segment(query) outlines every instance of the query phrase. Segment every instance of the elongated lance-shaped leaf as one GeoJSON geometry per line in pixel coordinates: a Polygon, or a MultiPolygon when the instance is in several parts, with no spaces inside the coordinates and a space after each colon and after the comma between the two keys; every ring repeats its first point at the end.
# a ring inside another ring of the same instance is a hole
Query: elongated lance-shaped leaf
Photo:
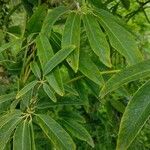
{"type": "Polygon", "coordinates": [[[110,78],[103,87],[100,93],[100,96],[103,97],[107,94],[115,90],[124,84],[129,82],[134,81],[138,79],[143,78],[149,76],[150,76],[150,60],[145,60],[147,61],[144,61],[140,63],[136,64],[132,66],[130,66],[124,69],[110,78]]]}
{"type": "Polygon", "coordinates": [[[61,120],[62,123],[71,134],[81,140],[85,141],[90,145],[93,147],[94,147],[94,143],[89,133],[88,132],[83,126],[72,119],[65,119],[61,120]]]}
{"type": "Polygon", "coordinates": [[[70,53],[71,54],[75,48],[75,46],[73,45],[69,46],[68,46],[58,51],[46,64],[43,70],[44,70],[44,75],[47,75],[48,74],[57,66],[63,61],[67,58],[67,55],[68,57],[70,53]]]}
{"type": "Polygon", "coordinates": [[[94,52],[98,57],[99,55],[99,58],[106,66],[111,67],[110,54],[110,50],[109,45],[106,39],[105,35],[102,31],[95,17],[90,14],[85,14],[87,15],[83,15],[83,21],[86,31],[91,47],[94,52]]]}
{"type": "Polygon", "coordinates": [[[142,86],[136,93],[130,101],[127,106],[124,113],[122,118],[121,121],[118,138],[117,143],[117,150],[127,150],[130,145],[133,141],[142,128],[149,117],[150,115],[150,80],[142,86]]]}
{"type": "Polygon", "coordinates": [[[27,28],[28,34],[40,32],[42,27],[43,22],[47,13],[47,6],[45,5],[40,5],[35,11],[31,17],[27,24],[27,28]]]}
{"type": "Polygon", "coordinates": [[[54,102],[58,101],[57,100],[55,95],[54,92],[53,92],[48,84],[44,83],[43,86],[43,88],[46,93],[50,99],[54,102]]]}
{"type": "Polygon", "coordinates": [[[33,73],[37,78],[41,79],[41,71],[37,63],[36,62],[32,62],[31,64],[30,62],[30,67],[33,73]]]}
{"type": "Polygon", "coordinates": [[[21,97],[33,88],[34,88],[34,86],[39,82],[35,80],[36,81],[33,81],[28,84],[17,93],[16,98],[17,99],[21,97]]]}
{"type": "Polygon", "coordinates": [[[5,115],[0,118],[1,119],[0,126],[0,150],[4,150],[6,146],[6,145],[10,139],[13,131],[14,131],[17,125],[18,125],[22,118],[21,117],[21,112],[19,111],[14,111],[12,112],[11,112],[5,115]]]}
{"type": "Polygon", "coordinates": [[[15,95],[17,94],[13,93],[9,93],[11,94],[1,95],[0,98],[0,106],[3,102],[4,103],[8,101],[12,101],[11,100],[15,99],[15,95]]]}
{"type": "Polygon", "coordinates": [[[43,131],[51,141],[54,145],[56,148],[57,149],[74,150],[76,149],[76,147],[72,139],[68,133],[54,120],[49,116],[47,115],[37,114],[36,117],[37,122],[42,129],[43,131]]]}
{"type": "Polygon", "coordinates": [[[98,19],[108,35],[110,42],[110,43],[119,53],[125,57],[129,65],[135,64],[141,61],[142,60],[142,56],[140,52],[137,47],[137,45],[134,38],[133,39],[133,35],[129,32],[122,26],[117,23],[111,16],[107,11],[101,9],[94,14],[96,14],[98,19]]]}
{"type": "Polygon", "coordinates": [[[69,93],[69,94],[73,94],[74,95],[79,96],[79,93],[72,87],[66,84],[65,86],[64,84],[64,87],[65,91],[69,93]]]}
{"type": "Polygon", "coordinates": [[[31,141],[31,148],[32,150],[36,150],[35,139],[34,132],[33,123],[31,122],[29,122],[30,129],[31,141]]]}
{"type": "Polygon", "coordinates": [[[54,9],[49,11],[44,21],[41,32],[47,36],[50,37],[51,30],[53,26],[59,17],[60,17],[64,14],[70,11],[69,10],[68,8],[64,6],[59,6],[61,7],[58,7],[54,9]]]}
{"type": "Polygon", "coordinates": [[[22,123],[21,121],[17,127],[13,137],[13,149],[16,150],[31,150],[31,140],[30,131],[29,122],[26,120],[28,119],[22,121],[22,123]]]}
{"type": "Polygon", "coordinates": [[[65,22],[65,27],[62,40],[62,46],[63,48],[69,45],[75,45],[76,47],[75,51],[70,55],[69,56],[67,59],[68,64],[72,67],[72,69],[76,72],[78,71],[79,61],[79,57],[80,41],[80,30],[81,18],[80,14],[76,12],[72,12],[68,17],[66,23],[65,22]]]}
{"type": "Polygon", "coordinates": [[[97,84],[102,86],[104,83],[104,81],[102,77],[98,68],[86,53],[81,52],[80,57],[79,70],[88,78],[97,84]]]}
{"type": "MultiPolygon", "coordinates": [[[[54,55],[53,51],[48,39],[45,35],[41,34],[37,37],[36,42],[36,44],[38,52],[37,51],[39,59],[43,70],[43,68],[44,68],[46,64],[54,55]]],[[[64,93],[64,92],[61,76],[59,70],[59,68],[56,68],[54,71],[46,76],[46,80],[48,81],[50,85],[54,90],[54,91],[60,95],[63,95],[64,93]]]]}

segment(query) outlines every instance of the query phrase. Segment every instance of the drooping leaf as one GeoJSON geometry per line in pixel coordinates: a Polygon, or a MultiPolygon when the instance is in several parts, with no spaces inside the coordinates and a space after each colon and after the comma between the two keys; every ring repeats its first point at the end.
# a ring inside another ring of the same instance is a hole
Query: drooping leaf
{"type": "Polygon", "coordinates": [[[150,76],[150,60],[147,60],[142,62],[126,68],[121,71],[110,78],[103,87],[100,93],[100,96],[103,97],[107,94],[115,90],[124,84],[129,82],[134,81],[138,79],[143,78],[149,76],[150,76]]]}
{"type": "Polygon", "coordinates": [[[41,72],[39,67],[37,63],[36,62],[32,62],[31,64],[30,62],[30,67],[35,76],[40,79],[41,77],[41,72]]]}
{"type": "Polygon", "coordinates": [[[46,93],[50,99],[54,102],[58,101],[57,100],[56,97],[54,93],[50,88],[48,84],[44,83],[43,86],[43,88],[46,93]]]}
{"type": "Polygon", "coordinates": [[[98,10],[100,11],[96,11],[96,13],[97,17],[101,24],[104,28],[109,38],[110,42],[110,43],[119,53],[125,57],[129,65],[135,64],[141,61],[142,60],[142,56],[140,52],[137,47],[137,45],[134,38],[133,39],[133,35],[129,32],[122,26],[117,23],[116,20],[109,16],[111,16],[108,12],[104,10],[100,9],[98,10]]]}
{"type": "Polygon", "coordinates": [[[36,117],[36,119],[38,123],[42,129],[43,131],[51,141],[57,149],[74,150],[76,149],[76,147],[72,139],[68,133],[54,120],[49,116],[47,115],[37,114],[36,117]]]}
{"type": "Polygon", "coordinates": [[[103,85],[104,81],[102,77],[98,68],[90,58],[87,54],[81,52],[80,56],[79,69],[85,76],[94,82],[99,85],[103,85]]]}
{"type": "Polygon", "coordinates": [[[22,120],[24,121],[20,122],[16,129],[16,130],[13,137],[13,149],[16,150],[31,150],[31,140],[30,133],[29,122],[26,120],[22,120]]]}
{"type": "Polygon", "coordinates": [[[68,46],[58,51],[46,64],[43,70],[44,70],[44,75],[46,75],[50,73],[55,67],[65,59],[67,58],[68,55],[69,57],[69,53],[70,55],[75,48],[75,46],[73,45],[69,45],[71,46],[68,46]]]}
{"type": "Polygon", "coordinates": [[[41,32],[47,36],[50,37],[51,30],[54,24],[57,20],[57,19],[63,15],[64,14],[68,12],[69,12],[68,8],[64,6],[59,6],[61,7],[58,7],[54,9],[49,11],[44,21],[41,32]]]}
{"type": "Polygon", "coordinates": [[[65,47],[69,45],[75,45],[76,47],[75,51],[67,58],[68,65],[69,64],[72,68],[76,73],[78,71],[79,61],[79,57],[80,41],[80,28],[81,18],[79,13],[71,12],[73,13],[70,13],[68,17],[66,22],[64,31],[62,41],[62,47],[65,47]]]}
{"type": "Polygon", "coordinates": [[[127,106],[124,113],[122,118],[121,121],[118,138],[117,145],[117,150],[124,150],[128,149],[128,148],[142,128],[149,117],[150,115],[150,81],[149,81],[143,85],[136,93],[130,101],[127,106]]]}
{"type": "Polygon", "coordinates": [[[39,82],[35,80],[36,81],[33,81],[28,84],[24,87],[17,93],[16,98],[17,99],[21,97],[33,88],[34,88],[34,86],[39,82]]]}
{"type": "Polygon", "coordinates": [[[83,126],[72,119],[65,119],[61,120],[63,126],[65,126],[68,131],[74,136],[81,140],[85,141],[90,145],[93,147],[94,147],[94,143],[89,133],[88,132],[83,126]]]}
{"type": "MultiPolygon", "coordinates": [[[[43,69],[48,61],[54,56],[54,54],[51,46],[48,39],[45,35],[41,34],[37,37],[36,42],[36,43],[38,51],[38,55],[42,68],[43,69]]],[[[46,80],[48,81],[50,85],[54,90],[54,91],[60,95],[63,95],[64,93],[64,92],[61,76],[58,68],[57,67],[54,71],[46,76],[46,80]]]]}
{"type": "Polygon", "coordinates": [[[109,45],[106,39],[105,35],[102,31],[95,17],[89,14],[85,14],[87,15],[83,15],[83,20],[86,31],[90,44],[91,47],[94,52],[98,57],[99,55],[99,58],[106,66],[111,67],[110,56],[110,50],[109,45]]]}

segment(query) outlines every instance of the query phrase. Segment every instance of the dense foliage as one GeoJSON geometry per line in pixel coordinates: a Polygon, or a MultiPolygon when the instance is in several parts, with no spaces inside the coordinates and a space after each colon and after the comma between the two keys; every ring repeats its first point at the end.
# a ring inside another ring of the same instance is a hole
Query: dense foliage
{"type": "Polygon", "coordinates": [[[150,78],[150,33],[148,29],[150,28],[150,0],[44,0],[1,0],[0,5],[0,96],[0,150],[45,150],[49,149],[68,150],[73,150],[77,149],[86,150],[94,149],[99,150],[146,150],[150,149],[150,78]]]}

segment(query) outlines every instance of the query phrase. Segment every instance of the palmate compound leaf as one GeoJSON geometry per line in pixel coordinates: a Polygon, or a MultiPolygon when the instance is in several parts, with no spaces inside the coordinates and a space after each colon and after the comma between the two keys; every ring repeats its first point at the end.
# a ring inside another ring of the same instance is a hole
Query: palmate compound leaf
{"type": "MultiPolygon", "coordinates": [[[[39,58],[42,69],[44,70],[44,68],[46,64],[54,55],[54,53],[48,39],[45,35],[41,34],[37,37],[36,41],[37,51],[38,58],[39,58]]],[[[54,90],[56,93],[62,96],[64,93],[64,91],[61,77],[60,72],[58,67],[54,69],[54,71],[46,76],[46,79],[50,85],[54,90]]]]}
{"type": "Polygon", "coordinates": [[[141,78],[144,78],[150,76],[150,60],[145,60],[140,63],[130,66],[124,69],[110,78],[103,87],[101,91],[100,92],[100,97],[104,97],[107,94],[115,90],[124,84],[129,82],[137,80],[141,78]]]}
{"type": "Polygon", "coordinates": [[[13,132],[21,120],[22,119],[21,116],[21,111],[17,111],[17,110],[15,111],[9,112],[5,115],[0,116],[0,150],[5,150],[6,145],[11,138],[11,136],[13,132]]]}
{"type": "Polygon", "coordinates": [[[110,54],[110,50],[109,45],[106,39],[105,35],[102,31],[95,17],[96,16],[94,16],[90,14],[84,14],[82,18],[86,31],[89,41],[91,47],[95,54],[98,56],[102,63],[109,67],[111,67],[110,54]]]}
{"type": "Polygon", "coordinates": [[[90,146],[94,147],[94,143],[89,133],[88,132],[83,126],[72,119],[68,119],[64,118],[65,119],[61,120],[61,122],[64,127],[66,127],[66,131],[67,129],[71,134],[79,139],[87,142],[90,146]]]}
{"type": "Polygon", "coordinates": [[[30,128],[29,123],[27,119],[23,120],[22,120],[17,127],[14,134],[13,139],[13,149],[16,150],[31,150],[32,146],[31,148],[31,141],[30,128]]]}
{"type": "Polygon", "coordinates": [[[108,12],[104,10],[100,9],[97,9],[95,12],[100,23],[103,27],[105,30],[109,38],[110,43],[119,53],[125,57],[129,65],[131,65],[135,64],[139,62],[143,59],[142,56],[142,55],[138,49],[135,39],[134,39],[132,34],[125,29],[124,27],[117,23],[115,18],[113,19],[112,15],[108,12]]]}
{"type": "Polygon", "coordinates": [[[41,114],[37,114],[36,116],[36,120],[39,125],[43,131],[51,141],[54,145],[57,148],[55,149],[68,150],[75,150],[76,148],[76,147],[72,139],[68,133],[54,120],[49,116],[47,115],[41,114]]]}
{"type": "Polygon", "coordinates": [[[69,56],[67,59],[68,64],[72,67],[72,69],[76,72],[78,71],[79,61],[79,57],[80,41],[80,29],[81,19],[81,15],[77,12],[73,12],[71,13],[70,13],[65,24],[64,33],[63,32],[62,42],[62,46],[63,48],[69,45],[75,45],[76,47],[75,51],[70,55],[69,56]]]}
{"type": "Polygon", "coordinates": [[[122,118],[121,121],[118,138],[117,142],[117,146],[116,150],[127,150],[130,145],[133,141],[142,128],[149,117],[150,115],[150,80],[142,86],[135,94],[131,100],[129,102],[126,108],[122,118]]]}

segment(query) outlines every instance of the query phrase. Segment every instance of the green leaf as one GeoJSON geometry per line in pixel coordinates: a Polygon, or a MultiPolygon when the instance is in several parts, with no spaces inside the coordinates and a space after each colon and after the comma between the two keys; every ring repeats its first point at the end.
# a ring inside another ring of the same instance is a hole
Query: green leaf
{"type": "MultiPolygon", "coordinates": [[[[45,35],[41,34],[37,37],[36,42],[36,44],[38,52],[37,52],[42,68],[43,69],[46,64],[54,55],[54,53],[48,39],[45,35]]],[[[62,96],[63,94],[64,96],[64,92],[61,76],[59,70],[59,68],[56,68],[53,72],[46,76],[46,79],[50,85],[54,90],[57,93],[62,96]]]]}
{"type": "Polygon", "coordinates": [[[150,81],[149,81],[143,85],[136,93],[130,101],[127,106],[124,113],[122,118],[121,121],[118,138],[117,145],[117,150],[124,150],[128,149],[128,148],[135,138],[142,128],[149,117],[150,115],[150,81]]]}
{"type": "Polygon", "coordinates": [[[101,9],[98,11],[96,11],[96,14],[98,19],[108,35],[110,42],[112,46],[113,47],[122,55],[125,57],[129,65],[135,64],[141,61],[142,60],[142,56],[140,52],[137,47],[137,45],[134,38],[133,39],[133,35],[129,32],[122,26],[117,23],[114,17],[114,20],[109,13],[106,11],[101,9]]]}
{"type": "Polygon", "coordinates": [[[49,37],[50,37],[50,35],[52,28],[54,24],[57,20],[57,19],[63,15],[64,14],[68,12],[69,12],[68,8],[64,6],[59,6],[61,7],[58,7],[54,9],[49,11],[44,21],[41,32],[45,35],[49,37]]]}
{"type": "Polygon", "coordinates": [[[38,114],[36,115],[36,119],[38,123],[44,132],[54,145],[57,149],[71,150],[75,150],[76,148],[76,147],[72,139],[68,133],[54,120],[50,117],[51,116],[38,114]]]}
{"type": "Polygon", "coordinates": [[[32,62],[31,64],[30,62],[30,67],[32,71],[37,78],[41,79],[41,72],[39,67],[37,63],[36,62],[32,62]]]}
{"type": "Polygon", "coordinates": [[[64,87],[65,91],[69,93],[70,94],[72,94],[76,96],[79,96],[78,92],[73,88],[72,87],[68,85],[64,85],[64,87]]]}
{"type": "Polygon", "coordinates": [[[40,32],[40,30],[41,30],[44,19],[47,13],[47,6],[45,5],[40,5],[35,11],[33,15],[31,17],[27,24],[27,28],[28,34],[40,32]]]}
{"type": "Polygon", "coordinates": [[[125,8],[128,9],[130,8],[130,0],[121,0],[122,3],[125,8]]]}
{"type": "Polygon", "coordinates": [[[98,68],[90,58],[87,54],[83,53],[80,54],[79,70],[87,77],[94,82],[99,85],[103,85],[104,83],[104,81],[102,77],[98,68]]]}
{"type": "Polygon", "coordinates": [[[30,122],[29,123],[30,130],[31,138],[31,148],[32,150],[36,150],[35,142],[34,131],[33,125],[32,121],[30,122]]]}
{"type": "Polygon", "coordinates": [[[71,134],[81,140],[85,141],[90,145],[93,147],[94,147],[94,144],[92,139],[90,135],[86,129],[80,124],[73,120],[73,118],[71,119],[65,119],[61,120],[63,126],[65,126],[67,130],[71,133],[73,133],[71,134]]]}
{"type": "Polygon", "coordinates": [[[50,99],[54,102],[58,101],[57,100],[56,97],[54,93],[51,89],[48,84],[44,83],[43,86],[43,88],[46,93],[50,99]]]}
{"type": "Polygon", "coordinates": [[[150,60],[147,60],[142,62],[126,68],[121,71],[110,78],[103,87],[100,93],[100,96],[103,97],[107,94],[115,90],[124,84],[129,82],[134,81],[138,79],[143,78],[149,76],[150,76],[150,60]]]}
{"type": "Polygon", "coordinates": [[[19,125],[18,125],[14,134],[13,141],[13,149],[16,150],[31,150],[31,142],[30,131],[29,124],[27,120],[23,120],[22,123],[21,121],[19,125]]]}
{"type": "Polygon", "coordinates": [[[75,45],[76,47],[75,51],[70,55],[69,56],[67,59],[68,64],[72,67],[72,69],[76,72],[78,71],[79,61],[79,57],[80,41],[80,31],[81,17],[79,13],[73,12],[71,13],[70,13],[68,17],[66,22],[64,31],[62,41],[62,46],[63,48],[69,45],[75,45]]]}
{"type": "Polygon", "coordinates": [[[83,21],[86,31],[90,44],[92,49],[99,58],[106,66],[111,67],[110,54],[110,50],[109,45],[106,39],[105,35],[102,31],[95,17],[89,14],[85,14],[87,15],[83,15],[83,21]]]}
{"type": "Polygon", "coordinates": [[[65,59],[66,59],[69,54],[73,52],[72,51],[76,48],[75,47],[74,45],[69,45],[71,46],[68,46],[58,51],[46,64],[43,70],[44,70],[44,75],[46,75],[50,73],[57,65],[58,67],[58,63],[59,64],[65,59]]]}
{"type": "Polygon", "coordinates": [[[22,118],[21,117],[21,112],[19,111],[14,111],[9,113],[8,113],[5,115],[0,117],[1,122],[0,123],[0,150],[4,150],[6,146],[6,145],[11,138],[12,133],[15,129],[17,125],[18,125],[22,118]]]}
{"type": "Polygon", "coordinates": [[[28,84],[17,93],[16,98],[17,99],[21,97],[33,88],[34,88],[34,86],[39,82],[35,80],[36,81],[33,81],[28,84]]]}

